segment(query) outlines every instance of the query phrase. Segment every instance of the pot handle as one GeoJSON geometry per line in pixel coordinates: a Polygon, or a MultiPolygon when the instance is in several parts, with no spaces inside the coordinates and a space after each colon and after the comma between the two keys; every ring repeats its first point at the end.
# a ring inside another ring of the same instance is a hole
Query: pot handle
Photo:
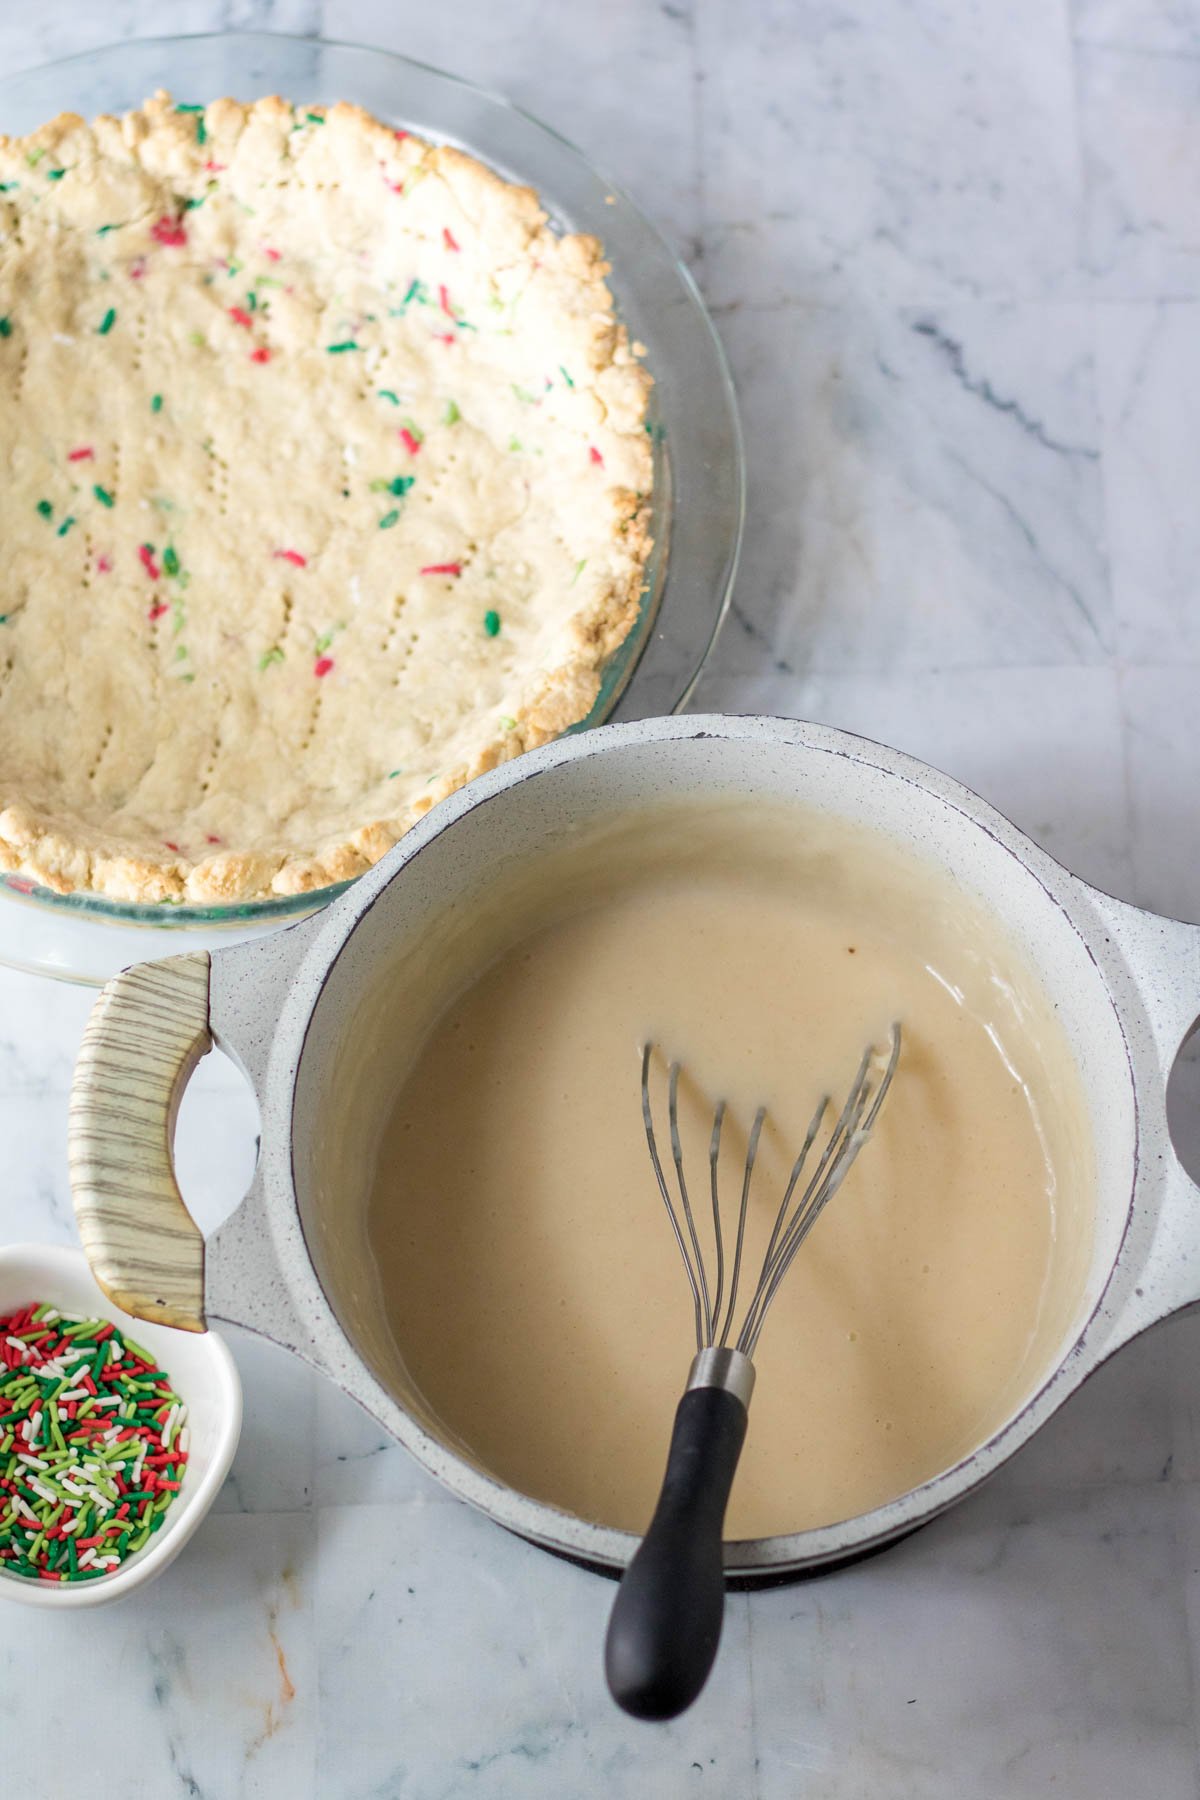
{"type": "Polygon", "coordinates": [[[194,952],[130,968],[107,983],[89,1016],[70,1096],[68,1150],[75,1209],[83,1247],[96,1280],[113,1302],[135,1317],[198,1332],[207,1329],[204,1306],[204,1237],[186,1207],[174,1173],[172,1151],[179,1102],[191,1074],[212,1043],[209,1019],[210,958],[208,952],[194,952]]]}

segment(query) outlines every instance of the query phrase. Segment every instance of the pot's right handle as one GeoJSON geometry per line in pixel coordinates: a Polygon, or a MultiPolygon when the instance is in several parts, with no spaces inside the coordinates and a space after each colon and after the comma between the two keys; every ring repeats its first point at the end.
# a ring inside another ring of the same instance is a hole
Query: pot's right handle
{"type": "MultiPolygon", "coordinates": [[[[1180,1161],[1172,1140],[1167,1117],[1167,1086],[1178,1054],[1200,1017],[1200,926],[1162,916],[1090,889],[1089,899],[1103,920],[1112,946],[1119,952],[1125,990],[1121,1009],[1127,1024],[1136,1018],[1150,1054],[1137,1058],[1148,1079],[1139,1080],[1139,1159],[1143,1178],[1161,1196],[1145,1217],[1136,1287],[1121,1312],[1119,1340],[1130,1338],[1151,1324],[1200,1301],[1200,1188],[1180,1161]]],[[[1114,986],[1117,973],[1110,965],[1106,971],[1114,986]]]]}
{"type": "Polygon", "coordinates": [[[173,1171],[172,1147],[179,1102],[190,1075],[212,1042],[209,1024],[209,953],[195,952],[127,969],[106,985],[90,1016],[77,1063],[70,1101],[68,1147],[74,1203],[83,1247],[96,1280],[113,1301],[133,1316],[199,1332],[204,1330],[204,1237],[188,1212],[173,1171]]]}

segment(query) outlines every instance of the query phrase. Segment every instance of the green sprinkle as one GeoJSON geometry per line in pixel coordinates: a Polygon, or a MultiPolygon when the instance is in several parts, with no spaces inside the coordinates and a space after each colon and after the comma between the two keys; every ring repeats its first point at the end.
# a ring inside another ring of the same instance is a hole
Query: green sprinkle
{"type": "Polygon", "coordinates": [[[156,393],[151,397],[150,406],[152,413],[158,413],[162,410],[163,402],[163,397],[161,393],[156,393]]]}
{"type": "Polygon", "coordinates": [[[396,497],[402,497],[408,493],[415,484],[415,476],[396,476],[390,483],[386,484],[389,491],[396,497]]]}
{"type": "Polygon", "coordinates": [[[96,235],[100,236],[104,236],[111,232],[120,228],[119,223],[108,223],[96,229],[96,235]]]}
{"type": "Polygon", "coordinates": [[[36,509],[41,516],[48,519],[52,516],[53,510],[52,504],[49,500],[43,499],[38,502],[36,509]]]}
{"type": "Polygon", "coordinates": [[[163,568],[168,576],[177,576],[180,571],[180,564],[178,556],[173,546],[168,545],[165,549],[163,555],[163,568]]]}
{"type": "Polygon", "coordinates": [[[571,587],[576,584],[587,564],[586,558],[579,561],[575,568],[571,583],[571,587]]]}
{"type": "Polygon", "coordinates": [[[359,350],[360,346],[355,340],[346,340],[327,345],[326,350],[330,355],[359,350]]]}
{"type": "Polygon", "coordinates": [[[116,312],[114,308],[109,308],[97,329],[98,335],[107,335],[115,322],[116,318],[116,312]]]}
{"type": "Polygon", "coordinates": [[[175,654],[175,660],[180,661],[187,660],[189,652],[185,646],[181,645],[177,647],[175,654]]]}
{"type": "Polygon", "coordinates": [[[575,383],[563,365],[558,365],[560,373],[568,388],[574,389],[575,383]]]}
{"type": "Polygon", "coordinates": [[[321,125],[325,123],[325,115],[314,112],[307,112],[305,116],[308,122],[312,124],[321,125]]]}
{"type": "Polygon", "coordinates": [[[524,404],[536,404],[537,397],[514,382],[511,386],[513,394],[524,404]]]}
{"type": "Polygon", "coordinates": [[[196,347],[204,347],[207,342],[205,335],[201,332],[197,330],[193,330],[189,335],[189,342],[196,347]]]}
{"type": "Polygon", "coordinates": [[[285,659],[285,654],[280,647],[274,646],[263,654],[258,661],[258,669],[261,673],[274,663],[282,663],[285,659]]]}
{"type": "Polygon", "coordinates": [[[11,336],[13,328],[10,316],[0,316],[0,337],[5,339],[11,336]]]}
{"type": "Polygon", "coordinates": [[[0,193],[5,193],[19,188],[19,182],[14,181],[10,182],[0,183],[0,193]]]}
{"type": "Polygon", "coordinates": [[[183,211],[191,211],[199,209],[204,203],[208,195],[204,195],[199,197],[190,197],[183,202],[183,211]]]}
{"type": "Polygon", "coordinates": [[[397,509],[391,509],[379,520],[379,529],[384,530],[392,528],[399,520],[400,514],[397,509]]]}
{"type": "Polygon", "coordinates": [[[484,614],[484,629],[488,636],[493,638],[499,635],[501,628],[501,619],[499,613],[494,610],[490,610],[484,614]]]}
{"type": "Polygon", "coordinates": [[[111,509],[114,505],[114,499],[112,494],[101,485],[97,484],[93,488],[93,492],[96,499],[107,508],[111,509]]]}
{"type": "Polygon", "coordinates": [[[47,178],[54,181],[61,180],[67,171],[63,166],[58,168],[47,170],[47,178]]]}
{"type": "Polygon", "coordinates": [[[257,311],[258,298],[254,289],[247,292],[245,299],[246,309],[251,312],[257,311]]]}
{"type": "Polygon", "coordinates": [[[462,416],[455,401],[451,399],[447,403],[443,418],[443,422],[447,425],[452,425],[458,422],[462,416]]]}
{"type": "Polygon", "coordinates": [[[397,768],[390,772],[387,779],[393,779],[398,777],[404,772],[402,768],[397,768]]]}
{"type": "Polygon", "coordinates": [[[202,116],[198,116],[196,122],[196,140],[197,144],[203,146],[207,140],[207,133],[205,123],[202,116]]]}
{"type": "Polygon", "coordinates": [[[514,436],[509,438],[508,450],[513,453],[521,453],[523,449],[521,442],[514,436]]]}
{"type": "Polygon", "coordinates": [[[394,405],[399,405],[400,401],[398,396],[393,390],[377,390],[379,397],[384,398],[394,405]]]}
{"type": "Polygon", "coordinates": [[[429,303],[428,296],[423,284],[419,279],[414,279],[411,283],[401,302],[401,310],[406,309],[414,300],[419,304],[425,305],[429,303]]]}
{"type": "Polygon", "coordinates": [[[177,103],[174,111],[178,114],[200,114],[204,112],[205,108],[204,103],[177,103]]]}
{"type": "Polygon", "coordinates": [[[26,154],[26,158],[27,164],[31,167],[36,167],[39,161],[45,156],[46,152],[45,147],[40,147],[26,154]]]}
{"type": "Polygon", "coordinates": [[[507,731],[516,729],[516,720],[507,716],[501,716],[499,722],[502,728],[507,731]]]}

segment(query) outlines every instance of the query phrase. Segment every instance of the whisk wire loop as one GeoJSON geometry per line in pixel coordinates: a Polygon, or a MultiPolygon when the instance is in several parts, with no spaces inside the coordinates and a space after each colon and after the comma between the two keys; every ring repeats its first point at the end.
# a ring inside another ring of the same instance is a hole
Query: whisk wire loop
{"type": "MultiPolygon", "coordinates": [[[[800,1248],[842,1183],[872,1132],[896,1070],[901,1048],[901,1027],[892,1024],[886,1064],[875,1046],[866,1048],[843,1106],[797,1200],[795,1195],[831,1104],[828,1096],[821,1098],[794,1164],[766,1246],[758,1279],[735,1341],[736,1349],[752,1359],[772,1301],[800,1248]]],[[[723,1099],[716,1106],[709,1153],[716,1278],[711,1294],[704,1257],[686,1183],[678,1115],[679,1062],[671,1062],[668,1077],[668,1106],[671,1149],[681,1205],[676,1209],[656,1142],[649,1083],[652,1044],[646,1043],[642,1055],[642,1111],[652,1163],[693,1294],[697,1350],[728,1345],[737,1307],[752,1181],[767,1108],[757,1108],[748,1138],[727,1298],[724,1293],[726,1256],[718,1178],[721,1139],[727,1108],[723,1099]]]]}

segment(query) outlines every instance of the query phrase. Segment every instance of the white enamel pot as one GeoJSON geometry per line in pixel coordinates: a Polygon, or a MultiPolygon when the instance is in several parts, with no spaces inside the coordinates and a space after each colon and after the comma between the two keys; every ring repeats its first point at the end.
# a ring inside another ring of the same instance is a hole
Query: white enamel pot
{"type": "Polygon", "coordinates": [[[619,725],[567,738],[490,772],[436,808],[326,912],[257,943],[135,967],[112,982],[98,1001],[79,1061],[72,1101],[70,1158],[80,1232],[97,1279],[127,1312],[197,1331],[220,1319],[251,1328],[290,1348],[339,1383],[451,1491],[541,1547],[613,1572],[624,1566],[637,1540],[558,1511],[495,1481],[444,1438],[416,1395],[385,1387],[375,1372],[388,1366],[383,1325],[362,1265],[346,1253],[350,1208],[361,1204],[339,1175],[349,1139],[374,1123],[362,1117],[355,1025],[380,1003],[381,975],[408,946],[414,969],[429,964],[420,947],[477,907],[499,859],[528,858],[615,812],[661,798],[743,795],[797,801],[876,829],[942,869],[989,910],[1030,966],[1059,1017],[1087,1092],[1096,1171],[1093,1253],[1082,1302],[1064,1341],[1003,1428],[960,1464],[867,1515],[794,1535],[726,1545],[727,1574],[742,1583],[811,1573],[877,1548],[919,1526],[979,1485],[1024,1443],[1104,1361],[1150,1325],[1200,1300],[1200,1196],[1174,1155],[1166,1120],[1166,1083],[1178,1049],[1200,1015],[1200,928],[1148,914],[1096,891],[1066,871],[969,790],[907,756],[845,733],[783,719],[692,716],[619,725]],[[187,1214],[172,1175],[170,1144],[175,1104],[196,1059],[212,1041],[230,1054],[255,1088],[262,1116],[261,1156],[249,1195],[206,1243],[187,1214]]]}

